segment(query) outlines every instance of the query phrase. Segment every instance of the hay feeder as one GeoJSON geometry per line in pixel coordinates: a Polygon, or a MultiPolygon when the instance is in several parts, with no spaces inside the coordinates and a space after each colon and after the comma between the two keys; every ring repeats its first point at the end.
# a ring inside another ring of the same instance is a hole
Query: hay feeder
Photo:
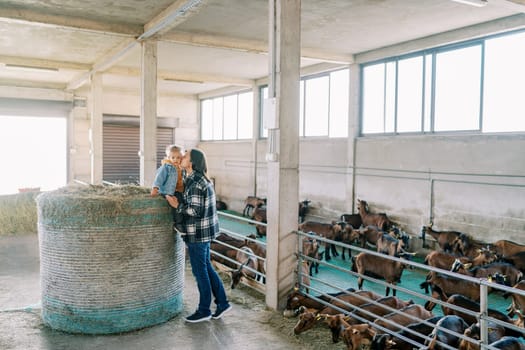
{"type": "Polygon", "coordinates": [[[180,312],[183,307],[184,265],[184,243],[173,232],[170,208],[163,198],[150,198],[148,189],[134,186],[105,187],[101,186],[85,186],[81,187],[67,187],[54,191],[40,194],[37,198],[41,274],[42,316],[44,323],[54,329],[73,333],[106,334],[125,332],[165,322],[180,312]]]}

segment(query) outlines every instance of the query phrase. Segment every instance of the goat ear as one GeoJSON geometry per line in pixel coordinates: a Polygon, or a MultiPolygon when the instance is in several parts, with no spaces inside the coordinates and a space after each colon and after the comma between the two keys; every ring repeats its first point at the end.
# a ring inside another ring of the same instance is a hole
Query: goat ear
{"type": "Polygon", "coordinates": [[[301,305],[298,310],[299,315],[300,314],[304,313],[307,309],[304,305],[301,305]]]}

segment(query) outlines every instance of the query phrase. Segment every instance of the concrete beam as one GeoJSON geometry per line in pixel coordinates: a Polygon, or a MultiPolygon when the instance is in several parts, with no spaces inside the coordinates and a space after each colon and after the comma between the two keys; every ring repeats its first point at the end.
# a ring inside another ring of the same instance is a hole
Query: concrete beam
{"type": "Polygon", "coordinates": [[[29,58],[0,55],[0,63],[8,65],[14,65],[32,67],[54,69],[86,70],[90,69],[92,65],[86,64],[78,63],[62,61],[49,60],[45,59],[29,58]]]}
{"type": "Polygon", "coordinates": [[[110,23],[75,17],[59,15],[44,14],[25,9],[3,8],[0,17],[0,22],[15,23],[22,23],[28,25],[40,26],[44,27],[61,29],[88,32],[94,32],[114,35],[131,36],[136,36],[142,34],[143,28],[138,25],[129,25],[117,23],[110,23]]]}
{"type": "Polygon", "coordinates": [[[12,87],[25,88],[44,89],[59,90],[64,90],[66,85],[62,83],[58,83],[39,81],[31,81],[15,79],[3,79],[0,81],[0,85],[5,87],[9,87],[14,88],[12,87]]]}
{"type": "Polygon", "coordinates": [[[63,101],[73,101],[74,97],[72,93],[64,92],[63,86],[59,88],[55,88],[39,86],[27,86],[9,85],[5,84],[5,80],[3,80],[0,87],[0,97],[7,98],[23,98],[40,100],[63,101]]]}
{"type": "Polygon", "coordinates": [[[431,48],[442,45],[454,43],[485,36],[489,34],[495,34],[515,29],[520,29],[525,28],[525,13],[515,15],[480,24],[470,26],[413,40],[358,54],[354,55],[356,63],[365,63],[385,58],[422,50],[426,48],[431,48]]]}
{"type": "MultiPolygon", "coordinates": [[[[176,73],[168,71],[157,71],[157,78],[160,80],[195,83],[205,83],[207,82],[222,83],[240,86],[251,86],[254,84],[254,80],[249,79],[235,78],[227,76],[187,72],[183,73],[176,73]]],[[[120,67],[113,67],[107,70],[106,73],[119,75],[136,76],[140,76],[141,72],[140,69],[128,67],[120,67]]]]}
{"type": "Polygon", "coordinates": [[[157,17],[144,26],[144,32],[138,38],[125,40],[120,45],[109,52],[96,62],[90,71],[75,78],[68,85],[68,90],[74,90],[83,85],[90,77],[94,73],[104,71],[115,64],[140,43],[145,40],[150,38],[166,30],[170,29],[175,25],[179,24],[185,20],[199,9],[203,2],[202,0],[177,0],[173,5],[169,7],[157,17]]]}
{"type": "MultiPolygon", "coordinates": [[[[177,31],[179,32],[171,32],[162,36],[160,40],[164,41],[204,47],[224,49],[263,54],[268,54],[268,42],[213,35],[204,35],[177,31]]],[[[326,62],[348,64],[352,63],[354,59],[352,54],[345,54],[331,53],[317,49],[303,47],[301,50],[301,58],[321,60],[326,62]]]]}
{"type": "Polygon", "coordinates": [[[176,0],[175,2],[150,21],[144,25],[144,32],[138,40],[143,40],[155,35],[161,35],[183,22],[189,17],[198,11],[206,2],[202,0],[176,0]]]}

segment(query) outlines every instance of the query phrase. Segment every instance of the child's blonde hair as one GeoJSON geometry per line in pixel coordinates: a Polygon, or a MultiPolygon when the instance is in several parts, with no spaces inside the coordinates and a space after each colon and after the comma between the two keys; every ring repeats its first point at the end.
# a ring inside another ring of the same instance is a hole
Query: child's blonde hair
{"type": "Polygon", "coordinates": [[[176,144],[172,144],[167,146],[165,152],[167,157],[169,157],[170,153],[178,151],[182,153],[183,149],[182,146],[176,144]]]}

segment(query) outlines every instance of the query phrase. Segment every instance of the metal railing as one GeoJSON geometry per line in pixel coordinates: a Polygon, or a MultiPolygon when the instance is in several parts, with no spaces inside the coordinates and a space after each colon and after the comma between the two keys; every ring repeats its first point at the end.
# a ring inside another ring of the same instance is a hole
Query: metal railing
{"type": "MultiPolygon", "coordinates": [[[[308,288],[308,296],[324,305],[329,306],[364,323],[373,324],[374,328],[395,336],[417,347],[424,347],[425,345],[405,337],[372,322],[360,316],[357,312],[382,320],[389,324],[389,320],[371,313],[361,307],[349,304],[340,300],[336,302],[346,305],[347,309],[340,308],[320,298],[322,296],[327,297],[331,296],[321,289],[310,286],[306,286],[302,283],[303,279],[301,266],[303,261],[315,262],[325,267],[347,273],[356,278],[362,278],[370,282],[399,291],[426,301],[430,301],[435,303],[475,317],[479,320],[480,328],[480,340],[474,339],[420,319],[414,318],[418,322],[423,323],[443,332],[449,333],[478,345],[482,349],[496,349],[488,344],[488,323],[490,322],[521,333],[525,335],[525,329],[503,321],[488,316],[488,292],[489,288],[525,296],[525,291],[490,282],[486,279],[480,279],[415,262],[379,253],[366,249],[331,240],[309,233],[297,231],[298,243],[298,259],[297,278],[299,286],[303,291],[308,288]],[[389,260],[401,262],[408,267],[441,274],[458,279],[461,283],[465,281],[477,284],[480,289],[480,309],[478,313],[400,286],[391,284],[375,278],[358,274],[350,270],[322,260],[317,260],[303,254],[302,248],[304,239],[313,239],[324,243],[333,244],[337,247],[346,248],[353,252],[363,252],[389,260]],[[312,295],[312,291],[319,294],[316,296],[312,295]]],[[[310,276],[310,280],[338,291],[348,293],[345,286],[336,285],[315,277],[310,276]]],[[[427,341],[431,341],[430,337],[416,332],[404,326],[396,325],[399,329],[418,336],[427,341]]],[[[444,349],[457,349],[446,344],[438,342],[444,349]]],[[[393,312],[402,313],[395,309],[382,305],[386,309],[393,312]]],[[[365,300],[368,302],[378,304],[372,300],[365,300]]],[[[404,314],[408,317],[411,315],[404,314]]]]}
{"type": "MultiPolygon", "coordinates": [[[[243,284],[260,292],[265,293],[265,283],[266,275],[262,272],[245,265],[243,268],[255,274],[256,278],[255,280],[242,278],[241,281],[243,284]]],[[[260,244],[266,249],[266,243],[260,240],[248,237],[247,236],[221,227],[220,232],[226,234],[231,237],[260,244]]],[[[245,223],[261,225],[266,226],[266,223],[264,223],[235,215],[222,212],[218,212],[219,217],[223,217],[245,223]]],[[[213,260],[213,256],[222,258],[222,259],[239,268],[243,263],[224,255],[212,249],[210,252],[213,260]]],[[[235,251],[241,251],[242,246],[238,247],[233,246],[225,242],[216,239],[212,241],[235,251]]],[[[260,263],[266,265],[266,257],[262,257],[255,254],[250,254],[249,252],[243,251],[243,253],[256,259],[260,263]]],[[[227,272],[231,270],[228,267],[215,261],[215,263],[221,270],[227,272]]]]}

